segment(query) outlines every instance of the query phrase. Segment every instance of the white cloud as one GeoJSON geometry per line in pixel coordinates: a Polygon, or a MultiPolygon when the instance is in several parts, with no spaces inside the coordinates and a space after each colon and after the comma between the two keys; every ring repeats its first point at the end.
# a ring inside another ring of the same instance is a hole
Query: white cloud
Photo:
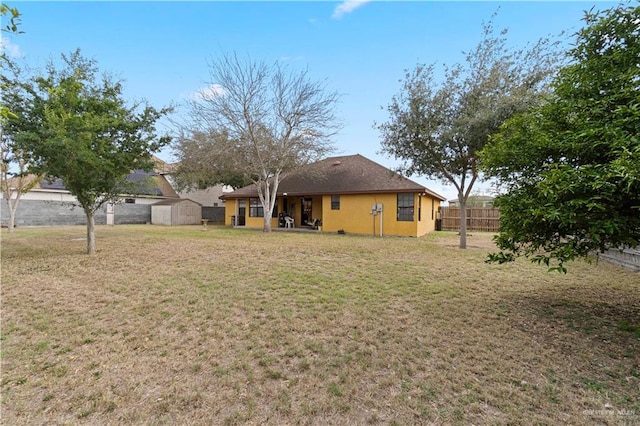
{"type": "Polygon", "coordinates": [[[23,55],[18,45],[14,44],[7,38],[2,38],[0,41],[0,50],[9,57],[18,58],[22,57],[23,55]]]}
{"type": "Polygon", "coordinates": [[[345,0],[337,6],[334,10],[332,17],[334,19],[341,19],[344,15],[352,12],[356,9],[360,7],[371,0],[345,0]]]}
{"type": "Polygon", "coordinates": [[[194,100],[206,100],[221,96],[225,94],[225,90],[224,87],[218,84],[213,84],[199,89],[194,93],[190,96],[194,100]]]}
{"type": "Polygon", "coordinates": [[[305,59],[305,57],[300,55],[296,56],[283,56],[278,59],[282,62],[297,62],[304,61],[305,59]]]}

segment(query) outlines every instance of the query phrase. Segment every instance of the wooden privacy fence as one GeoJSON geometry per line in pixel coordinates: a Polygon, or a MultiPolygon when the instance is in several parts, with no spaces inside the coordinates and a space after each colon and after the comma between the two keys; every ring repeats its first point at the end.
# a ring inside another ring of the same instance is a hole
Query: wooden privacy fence
{"type": "MultiPolygon", "coordinates": [[[[467,208],[467,231],[477,231],[496,232],[499,230],[500,210],[497,208],[467,208]]],[[[461,209],[458,207],[440,207],[440,215],[442,226],[442,230],[447,231],[459,231],[460,227],[460,213],[461,209]]]]}

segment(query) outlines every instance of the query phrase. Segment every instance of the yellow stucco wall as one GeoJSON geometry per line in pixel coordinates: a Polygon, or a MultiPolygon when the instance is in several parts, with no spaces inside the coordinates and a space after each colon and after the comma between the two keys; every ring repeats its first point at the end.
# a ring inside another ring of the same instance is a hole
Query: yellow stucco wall
{"type": "Polygon", "coordinates": [[[226,226],[232,226],[232,218],[236,213],[236,201],[238,200],[232,199],[227,199],[229,200],[225,200],[225,218],[224,222],[226,226]]]}
{"type": "Polygon", "coordinates": [[[417,236],[423,236],[435,230],[435,221],[437,217],[437,213],[440,206],[440,200],[430,197],[431,196],[422,195],[421,200],[421,219],[418,223],[417,236]]]}
{"type": "MultiPolygon", "coordinates": [[[[264,217],[249,217],[250,201],[248,197],[245,201],[245,226],[255,228],[262,228],[264,224],[264,217]]],[[[237,204],[238,200],[236,199],[229,199],[225,201],[225,225],[232,226],[232,217],[238,214],[237,204]]],[[[278,222],[277,218],[272,218],[271,221],[272,227],[278,227],[278,222]]],[[[278,209],[280,209],[281,202],[282,201],[278,200],[278,209]]]]}
{"type": "Polygon", "coordinates": [[[323,196],[323,225],[322,230],[328,232],[336,232],[343,229],[346,233],[380,235],[380,216],[371,214],[372,204],[383,204],[382,219],[382,235],[409,236],[422,236],[435,230],[435,214],[439,205],[439,201],[425,195],[421,196],[415,193],[414,206],[414,221],[397,221],[397,193],[388,194],[368,194],[340,195],[340,210],[331,210],[331,195],[323,196]],[[418,202],[421,202],[421,220],[418,221],[418,202]],[[433,199],[433,220],[431,212],[433,199]]]}
{"type": "MultiPolygon", "coordinates": [[[[380,216],[371,214],[372,204],[383,204],[382,221],[382,235],[407,236],[419,237],[435,230],[435,221],[440,201],[429,196],[414,194],[414,221],[397,221],[397,193],[387,194],[366,194],[340,195],[340,210],[331,210],[331,195],[317,196],[312,197],[312,210],[311,219],[322,218],[322,232],[336,232],[343,229],[346,233],[380,236],[380,216]]],[[[286,204],[282,198],[278,198],[277,208],[279,213],[286,209],[291,213],[297,227],[301,226],[302,212],[302,201],[300,197],[288,197],[286,204]]],[[[231,199],[225,201],[225,225],[232,226],[232,216],[237,214],[237,200],[231,199]]],[[[263,217],[249,217],[249,199],[246,199],[245,227],[263,228],[263,217]]],[[[272,218],[272,227],[278,227],[278,218],[272,218]]]]}
{"type": "Polygon", "coordinates": [[[286,198],[286,204],[282,198],[278,198],[278,213],[285,211],[289,213],[294,220],[296,228],[297,227],[302,225],[302,217],[303,213],[302,208],[303,205],[302,198],[311,198],[311,214],[308,219],[312,221],[315,219],[321,219],[323,214],[323,204],[321,196],[299,197],[292,197],[290,196],[286,198]]]}

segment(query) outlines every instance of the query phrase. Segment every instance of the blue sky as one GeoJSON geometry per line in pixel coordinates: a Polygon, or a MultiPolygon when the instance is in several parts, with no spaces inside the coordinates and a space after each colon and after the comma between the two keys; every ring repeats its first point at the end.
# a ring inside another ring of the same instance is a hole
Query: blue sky
{"type": "MultiPolygon", "coordinates": [[[[209,83],[207,63],[221,53],[234,52],[267,62],[282,61],[295,69],[307,69],[314,80],[326,80],[328,89],[339,92],[342,96],[337,112],[345,127],[334,139],[338,156],[359,153],[388,167],[394,167],[398,162],[380,154],[380,133],[372,127],[375,122],[383,122],[389,118],[384,108],[398,91],[405,69],[412,69],[419,63],[454,64],[464,60],[463,51],[473,49],[481,37],[482,23],[498,10],[494,23],[497,28],[508,28],[508,43],[521,47],[545,36],[566,32],[566,43],[570,42],[570,35],[582,26],[583,11],[593,8],[606,9],[617,2],[559,2],[417,1],[399,2],[374,0],[358,2],[308,1],[210,2],[55,2],[7,1],[22,12],[22,34],[2,40],[7,53],[23,57],[30,66],[41,67],[50,59],[80,48],[85,56],[96,59],[100,68],[124,80],[125,94],[131,101],[145,100],[157,108],[183,102],[209,83]]],[[[450,199],[457,197],[453,186],[417,176],[411,178],[450,199]]],[[[160,156],[167,161],[173,161],[171,150],[166,150],[160,156]]],[[[488,189],[487,185],[479,185],[477,190],[488,189]]]]}

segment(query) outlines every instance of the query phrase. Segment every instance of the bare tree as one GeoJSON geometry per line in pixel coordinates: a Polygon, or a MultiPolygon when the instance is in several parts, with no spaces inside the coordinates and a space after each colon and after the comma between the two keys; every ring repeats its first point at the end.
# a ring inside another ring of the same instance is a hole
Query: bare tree
{"type": "Polygon", "coordinates": [[[217,168],[211,170],[212,175],[220,175],[220,183],[227,183],[224,178],[233,175],[236,182],[243,179],[255,184],[264,213],[264,232],[271,232],[271,219],[279,183],[285,176],[305,164],[318,160],[333,150],[331,139],[341,127],[334,110],[340,96],[335,92],[328,91],[324,81],[311,81],[307,71],[295,72],[278,62],[271,65],[246,58],[240,58],[235,54],[224,54],[209,64],[210,78],[210,89],[201,91],[196,99],[190,102],[188,115],[189,121],[182,132],[175,147],[181,163],[189,160],[181,147],[197,140],[201,147],[204,143],[216,158],[217,168]],[[227,172],[220,173],[220,168],[227,172]]]}

